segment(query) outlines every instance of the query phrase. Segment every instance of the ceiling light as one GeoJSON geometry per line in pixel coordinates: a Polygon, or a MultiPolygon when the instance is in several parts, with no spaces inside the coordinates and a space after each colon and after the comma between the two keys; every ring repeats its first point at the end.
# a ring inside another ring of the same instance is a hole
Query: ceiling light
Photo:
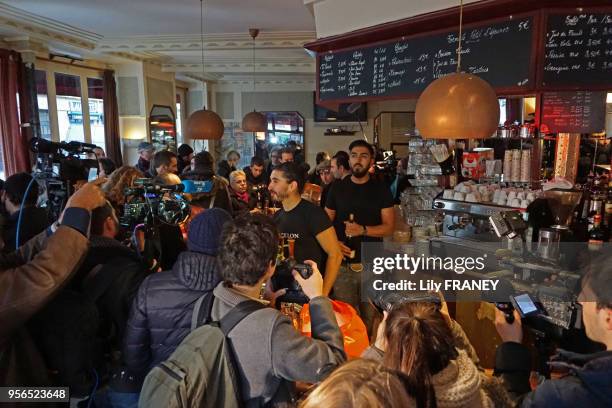
{"type": "MultiPolygon", "coordinates": [[[[248,132],[265,132],[267,128],[267,121],[266,117],[261,113],[254,110],[245,115],[242,121],[242,127],[243,131],[248,132]]],[[[256,82],[255,79],[255,39],[259,33],[259,29],[253,28],[248,30],[252,40],[252,55],[253,77],[253,91],[254,95],[253,98],[255,99],[256,82]]]]}
{"type": "MultiPolygon", "coordinates": [[[[202,110],[195,111],[188,117],[186,124],[186,137],[190,139],[197,140],[205,139],[212,140],[216,140],[221,139],[224,133],[224,125],[222,120],[219,115],[208,109],[204,106],[202,110]]],[[[201,47],[202,81],[203,85],[205,84],[204,55],[204,7],[203,0],[200,0],[200,25],[201,47]]],[[[206,101],[205,87],[203,86],[203,100],[206,101]]]]}
{"type": "Polygon", "coordinates": [[[440,139],[460,139],[487,138],[491,137],[498,125],[500,112],[496,94],[492,87],[485,81],[472,74],[461,73],[461,54],[462,32],[463,0],[461,0],[460,7],[459,38],[457,53],[457,72],[432,81],[418,98],[415,115],[415,124],[423,138],[440,139]]]}

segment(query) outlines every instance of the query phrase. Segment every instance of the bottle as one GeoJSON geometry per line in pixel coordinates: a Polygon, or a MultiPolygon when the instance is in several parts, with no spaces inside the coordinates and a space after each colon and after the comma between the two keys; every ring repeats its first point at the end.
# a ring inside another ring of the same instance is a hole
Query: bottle
{"type": "Polygon", "coordinates": [[[285,250],[284,252],[285,246],[285,239],[281,236],[280,235],[279,243],[279,247],[278,249],[276,261],[277,265],[281,263],[281,262],[285,260],[285,250]]]}
{"type": "Polygon", "coordinates": [[[612,228],[612,182],[611,180],[608,184],[607,196],[606,200],[604,214],[605,212],[604,224],[609,232],[612,228]]]}
{"type": "Polygon", "coordinates": [[[594,223],[593,227],[589,233],[589,237],[588,246],[589,250],[594,251],[599,251],[602,249],[603,245],[607,240],[607,237],[604,230],[601,227],[601,215],[595,213],[594,218],[594,223]]]}
{"type": "MultiPolygon", "coordinates": [[[[356,254],[355,248],[356,244],[356,240],[352,237],[347,235],[344,243],[351,251],[349,255],[348,256],[349,260],[355,258],[356,254]]],[[[349,216],[349,222],[353,223],[354,221],[354,215],[351,213],[349,216]]]]}

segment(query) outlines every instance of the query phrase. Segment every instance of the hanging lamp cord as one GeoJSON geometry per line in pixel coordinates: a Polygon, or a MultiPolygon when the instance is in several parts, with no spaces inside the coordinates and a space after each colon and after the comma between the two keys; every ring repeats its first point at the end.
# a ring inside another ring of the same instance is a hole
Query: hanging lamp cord
{"type": "Polygon", "coordinates": [[[463,8],[463,0],[460,0],[460,6],[459,27],[459,39],[457,53],[458,53],[457,68],[456,72],[459,73],[461,72],[461,61],[462,39],[462,30],[463,8]]]}
{"type": "Polygon", "coordinates": [[[252,39],[252,64],[253,64],[252,69],[253,75],[252,73],[253,81],[253,89],[254,93],[256,90],[255,71],[255,36],[253,36],[252,39]]]}
{"type": "Polygon", "coordinates": [[[205,77],[204,56],[204,23],[203,25],[204,19],[204,4],[203,0],[200,0],[201,5],[200,9],[201,13],[200,24],[201,49],[201,59],[202,71],[202,75],[203,91],[205,87],[205,77]]]}

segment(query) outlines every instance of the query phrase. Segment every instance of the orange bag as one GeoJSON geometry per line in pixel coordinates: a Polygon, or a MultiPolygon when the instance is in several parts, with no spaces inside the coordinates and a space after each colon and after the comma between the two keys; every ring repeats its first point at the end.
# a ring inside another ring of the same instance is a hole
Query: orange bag
{"type": "MultiPolygon", "coordinates": [[[[369,345],[369,339],[365,325],[353,307],[346,303],[332,299],[332,304],[336,319],[344,338],[344,345],[345,351],[349,357],[356,358],[360,357],[363,352],[369,345]]],[[[309,337],[311,336],[311,323],[309,309],[309,305],[305,304],[300,312],[300,316],[302,324],[302,334],[309,337]]]]}

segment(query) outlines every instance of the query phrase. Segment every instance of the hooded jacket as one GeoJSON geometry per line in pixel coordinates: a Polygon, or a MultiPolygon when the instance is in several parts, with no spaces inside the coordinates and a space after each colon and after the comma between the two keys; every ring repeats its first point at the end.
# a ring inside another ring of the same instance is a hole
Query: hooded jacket
{"type": "Polygon", "coordinates": [[[612,407],[612,351],[606,351],[590,354],[581,354],[560,350],[551,364],[567,368],[570,373],[561,379],[543,381],[534,391],[530,392],[529,380],[531,361],[529,350],[524,345],[513,342],[506,342],[499,346],[496,352],[496,374],[501,375],[510,392],[519,396],[519,407],[612,407]]]}
{"type": "Polygon", "coordinates": [[[128,367],[138,373],[146,374],[151,368],[168,358],[190,331],[192,312],[197,299],[214,288],[219,281],[216,271],[216,258],[208,255],[194,252],[182,252],[171,270],[154,274],[145,279],[139,289],[133,304],[128,321],[124,343],[124,361],[128,367]]]}

